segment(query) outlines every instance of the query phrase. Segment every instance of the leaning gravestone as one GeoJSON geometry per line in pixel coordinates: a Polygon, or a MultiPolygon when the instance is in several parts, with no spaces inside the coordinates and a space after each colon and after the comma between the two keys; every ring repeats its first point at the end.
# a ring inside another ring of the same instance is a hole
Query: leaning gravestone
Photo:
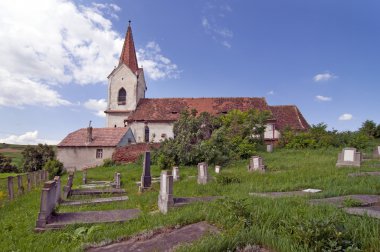
{"type": "Polygon", "coordinates": [[[197,180],[198,184],[207,184],[210,179],[209,177],[208,170],[208,164],[204,162],[198,164],[198,178],[197,180]]]}
{"type": "Polygon", "coordinates": [[[174,166],[172,172],[173,176],[173,180],[175,181],[178,181],[180,177],[179,174],[179,169],[176,165],[175,168],[174,166]]]}
{"type": "Polygon", "coordinates": [[[163,171],[161,172],[160,181],[160,192],[158,198],[158,205],[160,212],[166,214],[168,211],[170,207],[174,206],[173,191],[173,177],[170,171],[163,171]]]}
{"type": "Polygon", "coordinates": [[[147,189],[151,187],[151,181],[152,181],[150,169],[150,152],[146,152],[144,153],[143,172],[141,178],[140,192],[142,192],[147,189]]]}
{"type": "Polygon", "coordinates": [[[266,168],[264,164],[263,163],[263,159],[259,156],[252,156],[249,163],[248,167],[248,171],[250,172],[255,171],[265,172],[266,170],[266,168]]]}
{"type": "Polygon", "coordinates": [[[380,146],[377,146],[374,151],[374,156],[373,154],[374,158],[380,158],[380,146]]]}
{"type": "Polygon", "coordinates": [[[360,152],[357,152],[356,148],[344,148],[340,154],[339,152],[338,159],[338,160],[336,164],[337,167],[346,166],[355,166],[360,167],[362,159],[362,156],[360,152]]]}

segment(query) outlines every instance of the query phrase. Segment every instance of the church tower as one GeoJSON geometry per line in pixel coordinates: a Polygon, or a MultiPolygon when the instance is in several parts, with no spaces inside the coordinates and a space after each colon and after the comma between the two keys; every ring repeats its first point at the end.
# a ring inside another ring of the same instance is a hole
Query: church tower
{"type": "Polygon", "coordinates": [[[143,69],[138,67],[138,65],[134,43],[133,39],[131,26],[129,20],[129,25],[126,34],[118,65],[111,73],[108,77],[108,98],[107,109],[105,112],[107,116],[107,127],[126,127],[124,121],[136,108],[140,99],[145,97],[145,92],[147,89],[145,81],[143,69]]]}

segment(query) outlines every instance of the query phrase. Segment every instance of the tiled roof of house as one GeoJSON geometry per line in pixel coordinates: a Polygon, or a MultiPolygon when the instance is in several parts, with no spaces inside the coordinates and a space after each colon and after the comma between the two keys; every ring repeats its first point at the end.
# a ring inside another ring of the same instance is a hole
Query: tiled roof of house
{"type": "Polygon", "coordinates": [[[73,132],[67,135],[57,146],[60,147],[116,147],[123,137],[127,132],[129,128],[125,128],[93,128],[92,133],[92,140],[89,144],[87,141],[87,128],[83,128],[73,132]]]}
{"type": "Polygon", "coordinates": [[[122,50],[119,61],[119,65],[124,63],[125,64],[132,70],[132,72],[136,74],[139,69],[138,66],[135,48],[133,39],[131,26],[129,24],[127,31],[122,50]]]}
{"type": "Polygon", "coordinates": [[[287,127],[291,127],[292,129],[299,130],[306,130],[310,128],[309,124],[307,122],[297,107],[298,106],[292,105],[283,105],[281,106],[270,106],[270,110],[272,111],[273,116],[276,120],[276,128],[280,129],[281,130],[285,129],[287,127]]]}
{"type": "Polygon", "coordinates": [[[265,98],[248,98],[244,97],[226,98],[167,98],[145,99],[140,100],[136,109],[128,118],[127,121],[174,121],[179,120],[180,112],[185,109],[191,110],[192,109],[196,109],[198,113],[205,112],[215,115],[226,113],[230,110],[236,109],[244,111],[249,109],[270,110],[265,98]]]}

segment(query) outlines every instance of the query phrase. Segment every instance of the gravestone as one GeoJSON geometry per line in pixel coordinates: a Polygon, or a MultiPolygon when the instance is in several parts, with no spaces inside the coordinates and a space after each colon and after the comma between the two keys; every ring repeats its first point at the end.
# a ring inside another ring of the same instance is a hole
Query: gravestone
{"type": "Polygon", "coordinates": [[[373,154],[374,158],[380,158],[380,146],[377,146],[374,151],[374,156],[373,154]]]}
{"type": "Polygon", "coordinates": [[[59,204],[61,201],[61,183],[60,176],[56,176],[55,175],[54,180],[56,183],[56,188],[57,186],[56,193],[56,204],[59,204]]]}
{"type": "Polygon", "coordinates": [[[215,167],[215,173],[219,174],[221,170],[221,166],[217,165],[215,167]]]}
{"type": "Polygon", "coordinates": [[[207,184],[210,179],[209,177],[208,170],[208,164],[204,162],[198,164],[198,178],[197,180],[198,184],[207,184]]]}
{"type": "Polygon", "coordinates": [[[346,166],[355,166],[360,167],[362,159],[362,156],[360,152],[357,152],[356,148],[344,148],[340,154],[339,152],[338,159],[338,160],[336,164],[337,167],[346,166]]]}
{"type": "Polygon", "coordinates": [[[180,179],[179,172],[179,167],[175,166],[175,168],[174,166],[172,172],[173,176],[173,180],[175,181],[178,181],[180,179]]]}
{"type": "Polygon", "coordinates": [[[10,200],[14,199],[14,191],[13,182],[13,178],[14,177],[10,176],[7,178],[8,184],[7,182],[8,190],[8,195],[10,200]]]}
{"type": "Polygon", "coordinates": [[[265,172],[266,170],[266,168],[264,164],[263,163],[263,159],[259,156],[252,156],[250,160],[250,162],[248,166],[248,170],[249,172],[256,171],[265,172]]]}
{"type": "Polygon", "coordinates": [[[38,215],[38,218],[36,222],[36,228],[44,228],[50,219],[56,206],[57,202],[56,195],[57,195],[56,190],[57,192],[57,185],[56,181],[52,180],[54,181],[48,181],[44,183],[44,187],[42,189],[40,207],[40,211],[38,215]]]}
{"type": "Polygon", "coordinates": [[[272,153],[273,151],[273,144],[268,144],[267,147],[267,152],[272,153]]]}
{"type": "Polygon", "coordinates": [[[151,183],[152,177],[151,179],[150,164],[150,152],[146,152],[144,153],[143,172],[141,178],[140,192],[142,192],[147,189],[151,187],[151,183]]]}
{"type": "Polygon", "coordinates": [[[171,171],[163,171],[161,172],[160,181],[160,190],[158,198],[158,207],[161,213],[166,214],[168,211],[170,207],[174,206],[173,191],[173,177],[171,171]]]}
{"type": "Polygon", "coordinates": [[[82,182],[83,184],[87,184],[87,171],[85,170],[83,170],[82,175],[82,182]]]}
{"type": "Polygon", "coordinates": [[[114,180],[115,186],[116,189],[120,189],[121,185],[121,174],[117,172],[116,172],[114,176],[114,180]]]}
{"type": "Polygon", "coordinates": [[[67,199],[70,196],[71,190],[73,183],[74,174],[72,172],[68,177],[67,184],[68,185],[64,186],[63,191],[63,199],[67,199]]]}

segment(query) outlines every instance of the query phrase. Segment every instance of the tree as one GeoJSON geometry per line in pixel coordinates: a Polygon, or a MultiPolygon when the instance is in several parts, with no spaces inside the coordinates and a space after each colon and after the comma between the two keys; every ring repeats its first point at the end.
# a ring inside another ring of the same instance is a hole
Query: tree
{"type": "Polygon", "coordinates": [[[10,157],[7,157],[0,153],[0,173],[5,173],[16,172],[18,171],[17,167],[11,164],[11,160],[12,161],[10,157]]]}
{"type": "Polygon", "coordinates": [[[47,161],[54,159],[55,159],[55,153],[53,147],[45,144],[39,144],[36,146],[27,146],[22,153],[24,161],[23,168],[24,172],[30,172],[34,171],[41,170],[47,161]]]}
{"type": "Polygon", "coordinates": [[[376,133],[376,123],[374,121],[370,120],[365,120],[367,121],[363,122],[361,128],[359,128],[359,131],[365,134],[370,137],[375,137],[376,133]]]}
{"type": "Polygon", "coordinates": [[[63,172],[63,162],[62,164],[59,160],[53,159],[48,161],[44,164],[44,165],[43,169],[47,171],[48,171],[49,175],[49,179],[53,179],[56,176],[61,176],[63,172]]]}

